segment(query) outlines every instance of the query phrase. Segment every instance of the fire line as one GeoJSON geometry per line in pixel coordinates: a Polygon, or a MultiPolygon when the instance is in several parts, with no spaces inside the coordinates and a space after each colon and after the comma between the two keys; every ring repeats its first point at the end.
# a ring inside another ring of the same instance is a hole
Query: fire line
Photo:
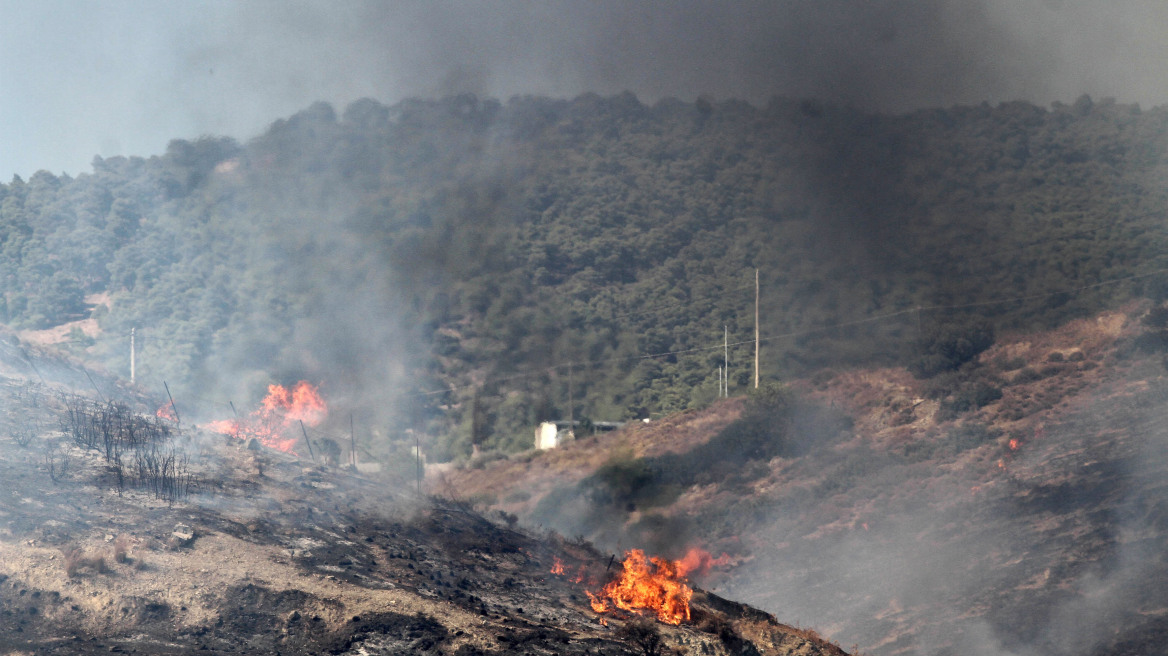
{"type": "Polygon", "coordinates": [[[688,584],[687,574],[696,571],[704,571],[711,566],[725,564],[730,558],[725,555],[716,559],[701,549],[692,549],[680,560],[669,560],[655,556],[647,557],[642,549],[634,549],[627,552],[617,576],[596,593],[587,590],[594,611],[603,614],[619,609],[631,612],[652,612],[660,622],[677,625],[690,620],[690,601],[694,592],[688,584]]]}
{"type": "Polygon", "coordinates": [[[323,422],[327,415],[327,406],[316,387],[302,379],[290,389],[278,384],[269,385],[267,396],[261,401],[261,406],[246,417],[229,420],[214,421],[204,426],[210,430],[242,439],[254,438],[267,447],[293,454],[297,438],[291,430],[298,422],[314,427],[323,422]]]}

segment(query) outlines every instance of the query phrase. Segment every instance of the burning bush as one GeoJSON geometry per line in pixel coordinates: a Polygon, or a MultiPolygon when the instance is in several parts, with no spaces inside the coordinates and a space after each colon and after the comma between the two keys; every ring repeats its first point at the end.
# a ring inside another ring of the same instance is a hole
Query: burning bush
{"type": "Polygon", "coordinates": [[[327,415],[327,406],[316,387],[303,380],[296,383],[290,390],[282,385],[274,384],[268,386],[268,393],[259,408],[246,417],[212,422],[205,427],[211,430],[245,440],[254,438],[267,447],[291,453],[298,439],[293,429],[300,423],[312,427],[319,425],[327,415]]]}
{"type": "Polygon", "coordinates": [[[715,559],[708,553],[699,549],[691,549],[682,560],[673,561],[658,557],[647,557],[642,549],[634,549],[627,552],[620,573],[597,593],[588,592],[593,610],[599,613],[607,613],[617,609],[637,613],[644,611],[652,612],[660,622],[678,625],[691,619],[689,604],[693,594],[686,577],[690,572],[707,570],[712,565],[725,563],[724,559],[715,559]]]}

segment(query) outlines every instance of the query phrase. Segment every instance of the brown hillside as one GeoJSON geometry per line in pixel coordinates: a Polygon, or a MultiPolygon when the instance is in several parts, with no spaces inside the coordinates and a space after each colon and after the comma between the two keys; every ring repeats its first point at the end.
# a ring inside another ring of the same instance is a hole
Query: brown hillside
{"type": "Polygon", "coordinates": [[[667,450],[682,453],[712,439],[744,413],[744,400],[734,399],[659,422],[447,475],[448,489],[572,535],[581,534],[612,550],[642,544],[704,547],[727,558],[706,584],[790,618],[812,618],[833,638],[876,654],[964,653],[972,649],[1094,654],[1119,653],[1153,643],[1168,630],[1168,477],[1168,379],[1165,375],[1163,335],[1139,322],[1148,307],[1135,305],[1041,333],[999,336],[996,344],[959,372],[919,381],[902,369],[840,371],[789,383],[799,396],[824,408],[846,411],[854,423],[844,435],[805,454],[750,462],[721,481],[704,480],[656,497],[641,491],[636,507],[601,505],[614,462],[643,479],[672,484],[670,467],[686,460],[653,458],[667,450]]]}

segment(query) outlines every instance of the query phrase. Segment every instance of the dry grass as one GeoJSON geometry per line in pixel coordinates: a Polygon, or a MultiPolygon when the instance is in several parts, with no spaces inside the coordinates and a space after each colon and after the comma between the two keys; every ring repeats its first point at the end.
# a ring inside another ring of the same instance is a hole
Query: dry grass
{"type": "Polygon", "coordinates": [[[91,570],[102,575],[108,571],[105,556],[101,554],[91,554],[78,547],[67,547],[62,550],[64,568],[68,577],[74,578],[80,575],[83,570],[91,570]]]}
{"type": "Polygon", "coordinates": [[[119,534],[113,543],[113,557],[115,562],[120,563],[126,563],[129,559],[129,552],[131,545],[129,537],[124,534],[119,534]]]}

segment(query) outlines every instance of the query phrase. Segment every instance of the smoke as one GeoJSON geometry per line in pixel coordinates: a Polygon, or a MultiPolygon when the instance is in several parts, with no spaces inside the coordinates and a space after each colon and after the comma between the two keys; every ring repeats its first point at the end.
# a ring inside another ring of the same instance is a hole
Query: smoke
{"type": "Polygon", "coordinates": [[[99,5],[1,3],[0,54],[8,64],[0,82],[0,139],[5,145],[0,174],[86,169],[93,155],[156,154],[172,138],[224,133],[242,140],[260,132],[272,117],[288,115],[320,99],[340,107],[365,96],[390,104],[411,96],[436,97],[468,92],[481,96],[611,94],[629,90],[649,104],[667,96],[691,101],[701,94],[765,103],[772,96],[811,97],[882,111],[1021,99],[1041,104],[1071,100],[1083,93],[1154,105],[1168,100],[1163,32],[1168,22],[1168,8],[1151,0],[1120,0],[1104,4],[1083,0],[789,0],[724,3],[690,0],[661,4],[600,2],[328,2],[304,0],[293,2],[208,3],[142,7],[136,3],[103,3],[99,5]]]}
{"type": "MultiPolygon", "coordinates": [[[[650,503],[635,517],[603,503],[602,488],[587,484],[559,489],[541,500],[531,518],[569,534],[584,534],[611,551],[636,546],[667,554],[693,544],[736,554],[740,563],[724,577],[702,582],[722,595],[761,607],[786,622],[812,626],[840,644],[858,644],[862,653],[967,654],[990,656],[1032,656],[1154,652],[1168,598],[1162,586],[1168,571],[1168,496],[1164,398],[1168,390],[1161,382],[1130,396],[1099,397],[1063,414],[1032,435],[1019,433],[1019,451],[1007,450],[1005,437],[963,452],[915,462],[851,441],[795,459],[770,462],[791,477],[740,488],[731,476],[718,476],[717,494],[743,497],[740,504],[727,500],[714,504],[716,511],[701,512],[701,502],[683,512],[655,513],[650,503]]],[[[606,475],[613,489],[626,489],[650,473],[633,462],[609,462],[606,475]]],[[[917,435],[913,439],[936,446],[944,435],[917,435]]],[[[642,493],[641,499],[664,493],[663,488],[642,493]]],[[[718,467],[717,458],[705,458],[708,468],[718,467]]],[[[735,467],[745,473],[755,465],[735,467]]]]}
{"type": "MultiPolygon", "coordinates": [[[[1168,473],[1165,451],[1163,388],[1155,388],[1130,399],[1097,399],[1080,411],[1066,414],[1041,437],[1023,442],[1019,457],[1007,461],[1002,476],[990,484],[931,474],[916,480],[908,468],[884,467],[864,475],[858,504],[864,526],[837,525],[812,530],[789,517],[790,506],[775,507],[764,519],[754,558],[735,574],[723,593],[761,606],[783,618],[798,618],[846,644],[859,643],[865,652],[883,653],[1016,655],[1104,653],[1124,643],[1136,653],[1149,649],[1159,631],[1156,618],[1165,604],[1164,515],[1168,502],[1163,483],[1168,473]]],[[[962,463],[965,475],[993,466],[994,454],[962,463]]],[[[815,501],[821,518],[830,519],[830,507],[848,502],[827,497],[815,501]]]]}

